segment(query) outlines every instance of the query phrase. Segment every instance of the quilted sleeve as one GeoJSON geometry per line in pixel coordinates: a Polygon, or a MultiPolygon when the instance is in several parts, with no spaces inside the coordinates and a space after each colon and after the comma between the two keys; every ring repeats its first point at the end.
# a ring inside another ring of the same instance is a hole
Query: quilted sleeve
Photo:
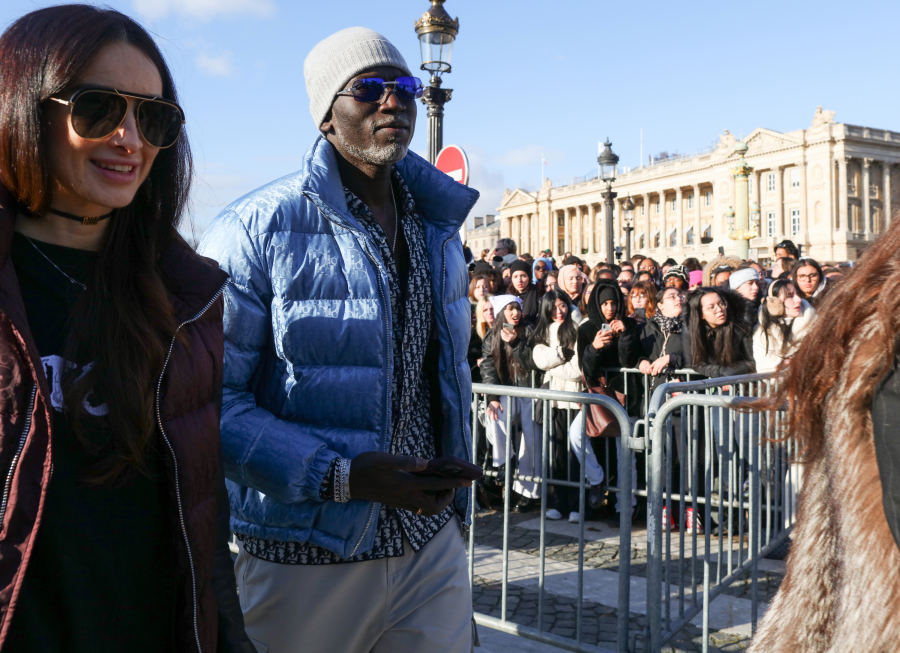
{"type": "Polygon", "coordinates": [[[322,501],[320,489],[325,473],[338,454],[328,449],[326,443],[306,425],[279,419],[269,411],[257,405],[253,382],[272,329],[271,303],[272,293],[271,273],[263,255],[265,234],[254,239],[236,214],[225,213],[219,216],[209,228],[199,248],[202,254],[215,259],[232,278],[225,292],[224,333],[225,337],[223,401],[221,423],[222,451],[226,477],[230,480],[263,493],[282,503],[289,504],[307,500],[322,501]]]}

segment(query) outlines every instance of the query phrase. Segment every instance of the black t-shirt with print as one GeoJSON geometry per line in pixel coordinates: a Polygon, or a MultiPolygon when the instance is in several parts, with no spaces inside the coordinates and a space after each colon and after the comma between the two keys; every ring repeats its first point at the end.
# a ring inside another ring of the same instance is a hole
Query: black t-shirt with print
{"type": "MultiPolygon", "coordinates": [[[[52,426],[51,434],[52,472],[39,529],[14,613],[5,651],[86,653],[157,652],[171,650],[175,599],[173,543],[177,541],[171,530],[167,478],[162,455],[156,445],[150,459],[151,478],[137,474],[126,483],[112,487],[91,485],[84,478],[97,459],[78,440],[63,411],[62,371],[80,376],[90,362],[68,363],[62,359],[71,308],[84,290],[67,279],[66,275],[87,285],[98,254],[36,241],[14,234],[12,258],[23,295],[27,317],[51,388],[52,426]]],[[[86,403],[92,442],[100,446],[109,438],[104,428],[105,404],[90,395],[86,403]]]]}

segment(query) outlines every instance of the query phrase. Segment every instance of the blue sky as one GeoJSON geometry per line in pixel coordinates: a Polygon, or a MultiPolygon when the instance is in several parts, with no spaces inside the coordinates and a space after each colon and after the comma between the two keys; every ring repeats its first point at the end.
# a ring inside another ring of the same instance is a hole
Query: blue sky
{"type": "MultiPolygon", "coordinates": [[[[446,10],[461,21],[453,56],[453,71],[444,81],[455,93],[446,106],[444,144],[460,144],[467,152],[472,169],[470,184],[483,194],[472,215],[495,213],[505,187],[534,190],[540,182],[540,154],[549,162],[544,174],[557,181],[595,171],[598,141],[609,137],[624,166],[639,165],[641,129],[644,158],[662,151],[687,153],[710,145],[726,129],[739,136],[761,126],[786,132],[807,127],[817,105],[837,112],[836,121],[900,130],[900,99],[895,48],[900,2],[876,0],[853,9],[842,3],[822,1],[692,2],[646,2],[447,0],[446,10]]],[[[284,0],[115,0],[107,4],[139,19],[156,35],[175,74],[197,165],[192,217],[199,232],[224,205],[266,182],[296,170],[317,133],[309,112],[301,65],[317,41],[342,28],[358,25],[381,31],[401,50],[411,68],[417,69],[421,59],[412,22],[429,6],[427,0],[297,2],[284,0]]],[[[4,0],[0,5],[0,28],[33,9],[57,3],[32,0],[4,0]]],[[[420,104],[413,150],[423,154],[426,146],[426,110],[420,104]]]]}

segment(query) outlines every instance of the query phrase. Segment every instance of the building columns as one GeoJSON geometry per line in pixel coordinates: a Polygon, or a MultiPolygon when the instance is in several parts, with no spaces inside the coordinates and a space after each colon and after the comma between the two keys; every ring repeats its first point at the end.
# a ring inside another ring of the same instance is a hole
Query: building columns
{"type": "Polygon", "coordinates": [[[885,230],[889,227],[891,222],[892,204],[891,168],[891,164],[886,161],[883,164],[883,192],[884,226],[885,230]]]}
{"type": "Polygon", "coordinates": [[[699,184],[692,187],[693,189],[695,217],[694,234],[694,249],[699,250],[701,246],[702,231],[701,214],[701,201],[700,188],[699,184]]]}
{"type": "Polygon", "coordinates": [[[597,215],[596,204],[592,204],[588,207],[589,215],[589,227],[588,231],[589,237],[589,254],[593,255],[597,253],[596,242],[596,231],[597,215]]]}
{"type": "Polygon", "coordinates": [[[576,228],[575,241],[575,248],[572,253],[579,258],[582,256],[583,242],[583,220],[584,216],[581,205],[575,208],[575,219],[577,230],[576,228]]]}
{"type": "Polygon", "coordinates": [[[684,229],[684,213],[682,204],[683,200],[683,191],[679,186],[676,190],[677,241],[678,247],[677,251],[681,252],[685,242],[684,229]]]}
{"type": "Polygon", "coordinates": [[[807,186],[807,167],[805,162],[801,162],[798,167],[800,180],[800,213],[799,238],[800,243],[805,245],[809,243],[808,232],[808,209],[807,186]]]}
{"type": "Polygon", "coordinates": [[[848,218],[848,167],[851,157],[841,155],[838,159],[838,231],[851,231],[848,218]]]}
{"type": "Polygon", "coordinates": [[[789,232],[785,223],[784,206],[784,193],[783,191],[785,166],[778,166],[774,169],[775,175],[775,201],[776,227],[779,233],[776,235],[780,238],[784,238],[789,232]]]}
{"type": "Polygon", "coordinates": [[[872,232],[871,217],[870,186],[870,167],[873,161],[871,158],[862,158],[862,181],[861,186],[862,196],[863,228],[863,233],[867,236],[872,232]]]}
{"type": "Polygon", "coordinates": [[[643,195],[645,231],[644,236],[644,248],[645,253],[649,254],[650,247],[651,225],[651,209],[649,192],[643,195]]]}

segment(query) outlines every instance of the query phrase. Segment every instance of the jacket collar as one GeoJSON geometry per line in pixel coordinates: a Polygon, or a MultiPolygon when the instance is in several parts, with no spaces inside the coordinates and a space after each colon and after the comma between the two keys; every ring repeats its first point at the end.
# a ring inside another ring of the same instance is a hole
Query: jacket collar
{"type": "MultiPolygon", "coordinates": [[[[458,183],[411,151],[396,166],[408,189],[425,224],[448,234],[459,231],[479,197],[478,191],[458,183]]],[[[347,209],[334,146],[320,135],[307,152],[301,171],[301,192],[322,209],[322,203],[338,215],[331,215],[358,229],[362,229],[352,217],[347,209]]]]}
{"type": "Polygon", "coordinates": [[[199,255],[190,248],[180,235],[176,235],[175,240],[160,257],[160,266],[174,311],[176,319],[179,324],[195,317],[203,310],[229,278],[227,273],[220,269],[216,261],[199,255]]]}

